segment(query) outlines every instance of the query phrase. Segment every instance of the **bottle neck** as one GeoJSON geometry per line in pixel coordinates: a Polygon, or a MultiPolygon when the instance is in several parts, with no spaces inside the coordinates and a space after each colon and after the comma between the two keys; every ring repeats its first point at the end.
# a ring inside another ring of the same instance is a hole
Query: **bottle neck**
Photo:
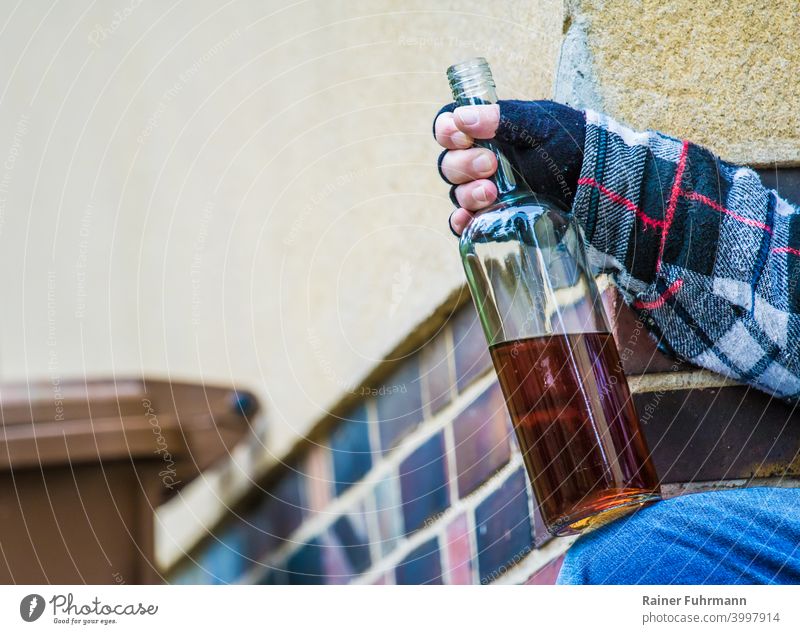
{"type": "Polygon", "coordinates": [[[496,144],[492,141],[481,140],[474,143],[493,152],[497,160],[497,171],[491,180],[495,183],[498,193],[497,201],[501,201],[506,198],[510,198],[518,194],[521,187],[517,184],[517,180],[514,174],[509,161],[496,144]]]}
{"type": "MultiPolygon", "coordinates": [[[[457,106],[480,105],[495,104],[497,100],[494,81],[487,61],[483,58],[475,58],[452,66],[448,69],[447,74],[453,96],[457,106]]],[[[522,182],[518,183],[510,163],[498,146],[493,140],[475,140],[475,145],[489,149],[495,156],[497,160],[497,170],[492,180],[496,185],[498,193],[497,201],[501,202],[507,198],[511,198],[528,189],[522,182]]]]}

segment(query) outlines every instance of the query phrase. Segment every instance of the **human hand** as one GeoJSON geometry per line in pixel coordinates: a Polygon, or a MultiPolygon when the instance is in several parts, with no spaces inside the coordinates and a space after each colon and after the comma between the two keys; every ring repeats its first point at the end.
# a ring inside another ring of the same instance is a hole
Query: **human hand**
{"type": "Polygon", "coordinates": [[[474,139],[493,139],[514,168],[517,177],[521,176],[534,192],[549,195],[571,208],[582,163],[585,132],[585,120],[582,112],[551,101],[535,101],[499,100],[497,104],[456,107],[450,104],[441,109],[434,120],[434,137],[444,149],[438,161],[440,175],[451,187],[450,198],[457,207],[448,220],[453,234],[460,235],[476,213],[490,205],[497,198],[497,189],[491,178],[497,170],[497,159],[489,149],[473,147],[474,139]]]}

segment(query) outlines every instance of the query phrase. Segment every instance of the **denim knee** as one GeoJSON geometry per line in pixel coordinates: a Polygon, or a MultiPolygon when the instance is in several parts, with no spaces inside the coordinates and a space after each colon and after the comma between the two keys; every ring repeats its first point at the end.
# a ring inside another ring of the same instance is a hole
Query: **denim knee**
{"type": "Polygon", "coordinates": [[[800,489],[759,487],[686,495],[654,504],[580,537],[567,553],[558,580],[558,584],[724,584],[747,583],[800,583],[800,489]]]}

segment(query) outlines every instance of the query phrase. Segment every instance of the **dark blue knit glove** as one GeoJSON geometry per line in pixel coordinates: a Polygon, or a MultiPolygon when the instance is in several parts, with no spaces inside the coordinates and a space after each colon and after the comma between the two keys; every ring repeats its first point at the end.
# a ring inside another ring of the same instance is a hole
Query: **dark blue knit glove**
{"type": "MultiPolygon", "coordinates": [[[[547,195],[560,201],[568,208],[572,207],[582,163],[585,134],[585,120],[582,112],[552,101],[499,100],[500,122],[494,139],[514,168],[534,192],[547,195]]],[[[457,104],[451,103],[441,109],[437,115],[455,110],[457,104]]],[[[448,149],[439,156],[440,176],[442,161],[448,149]]],[[[455,185],[451,189],[451,199],[458,206],[454,196],[455,185]]]]}

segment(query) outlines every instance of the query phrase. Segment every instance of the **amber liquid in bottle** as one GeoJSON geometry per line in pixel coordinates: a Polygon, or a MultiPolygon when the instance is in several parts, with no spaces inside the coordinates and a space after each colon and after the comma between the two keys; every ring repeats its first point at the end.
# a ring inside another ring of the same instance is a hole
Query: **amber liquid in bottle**
{"type": "Polygon", "coordinates": [[[489,348],[507,403],[520,446],[544,522],[553,534],[564,535],[595,527],[630,511],[630,506],[657,500],[658,480],[647,449],[612,336],[607,333],[587,333],[543,336],[500,343],[489,348]]]}

